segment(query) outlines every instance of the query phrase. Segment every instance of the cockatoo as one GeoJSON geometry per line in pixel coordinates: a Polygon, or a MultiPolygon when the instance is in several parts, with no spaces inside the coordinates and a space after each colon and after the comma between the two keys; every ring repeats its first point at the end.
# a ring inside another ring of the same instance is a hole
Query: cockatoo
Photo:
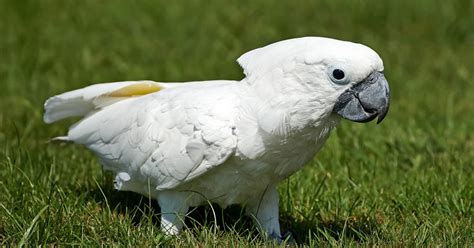
{"type": "Polygon", "coordinates": [[[69,128],[68,134],[57,139],[84,145],[96,155],[105,169],[115,173],[115,189],[136,192],[157,200],[161,210],[161,230],[167,234],[172,235],[178,234],[183,226],[183,220],[190,207],[206,204],[212,202],[224,207],[233,204],[243,205],[249,215],[253,216],[261,230],[273,239],[281,240],[279,217],[279,200],[277,185],[308,163],[322,147],[332,130],[342,118],[357,122],[369,122],[378,116],[378,122],[383,120],[389,110],[389,87],[383,73],[384,69],[382,60],[374,50],[361,44],[320,37],[305,37],[281,41],[243,54],[237,61],[244,70],[245,78],[239,81],[223,80],[176,83],[167,83],[148,81],[133,81],[98,84],[51,97],[45,103],[44,122],[51,123],[71,116],[83,116],[81,120],[69,128]]]}

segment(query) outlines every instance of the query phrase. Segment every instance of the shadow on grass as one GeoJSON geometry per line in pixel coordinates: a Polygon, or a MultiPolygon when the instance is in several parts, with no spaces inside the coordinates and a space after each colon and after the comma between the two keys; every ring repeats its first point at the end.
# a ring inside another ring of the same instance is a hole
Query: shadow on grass
{"type": "Polygon", "coordinates": [[[308,244],[310,240],[327,242],[332,240],[334,241],[351,240],[357,242],[362,242],[374,235],[381,236],[380,227],[380,221],[377,220],[371,217],[363,216],[353,216],[349,218],[331,217],[333,218],[324,218],[320,216],[316,216],[313,220],[304,220],[296,219],[292,216],[286,213],[282,213],[280,217],[280,222],[283,230],[289,230],[293,233],[295,240],[302,244],[308,244]]]}
{"type": "MultiPolygon", "coordinates": [[[[287,213],[283,213],[280,217],[282,232],[290,231],[298,244],[304,245],[309,243],[311,239],[318,241],[329,241],[329,239],[333,239],[337,241],[346,240],[362,241],[369,236],[379,234],[378,221],[367,217],[354,217],[347,219],[333,218],[335,219],[325,220],[319,216],[310,221],[296,219],[287,213]]],[[[198,231],[202,226],[215,227],[219,230],[234,232],[241,236],[250,236],[255,238],[259,238],[258,232],[251,217],[245,215],[245,211],[242,207],[235,205],[223,209],[218,206],[213,204],[212,206],[203,206],[191,209],[186,218],[185,225],[192,230],[198,231]]],[[[151,220],[154,225],[160,226],[160,209],[156,201],[136,193],[117,191],[113,189],[97,189],[90,191],[88,195],[96,202],[104,207],[108,204],[111,211],[131,217],[133,225],[138,225],[143,219],[151,216],[151,220]]]]}
{"type": "MultiPolygon", "coordinates": [[[[160,226],[160,208],[157,201],[133,192],[118,191],[113,189],[102,189],[96,188],[88,193],[88,197],[105,208],[107,203],[112,211],[121,214],[127,214],[132,220],[133,224],[138,225],[143,218],[151,216],[154,224],[160,226]]],[[[251,217],[245,215],[245,211],[242,207],[235,205],[223,209],[213,203],[212,206],[202,206],[190,209],[185,221],[186,226],[192,230],[194,229],[198,230],[203,226],[217,226],[218,230],[233,230],[242,235],[247,234],[253,234],[258,237],[258,232],[254,225],[251,217]]]]}

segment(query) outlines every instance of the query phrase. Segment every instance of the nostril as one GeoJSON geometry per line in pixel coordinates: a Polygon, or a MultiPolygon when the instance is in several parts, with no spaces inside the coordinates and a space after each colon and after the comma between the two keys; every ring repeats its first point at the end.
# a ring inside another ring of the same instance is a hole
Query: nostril
{"type": "Polygon", "coordinates": [[[371,84],[375,83],[375,81],[376,83],[379,76],[377,73],[372,73],[367,77],[366,82],[367,82],[371,84]]]}

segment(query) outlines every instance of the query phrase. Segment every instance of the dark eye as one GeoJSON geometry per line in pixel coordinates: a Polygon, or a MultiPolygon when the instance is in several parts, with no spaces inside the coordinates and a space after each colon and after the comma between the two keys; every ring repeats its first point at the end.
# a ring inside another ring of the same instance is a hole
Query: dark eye
{"type": "Polygon", "coordinates": [[[348,73],[339,66],[335,67],[329,67],[327,72],[330,79],[334,84],[341,85],[345,85],[350,83],[350,73],[348,73]]]}
{"type": "Polygon", "coordinates": [[[344,70],[343,72],[341,69],[334,69],[332,73],[333,78],[337,80],[342,80],[345,76],[344,70]]]}

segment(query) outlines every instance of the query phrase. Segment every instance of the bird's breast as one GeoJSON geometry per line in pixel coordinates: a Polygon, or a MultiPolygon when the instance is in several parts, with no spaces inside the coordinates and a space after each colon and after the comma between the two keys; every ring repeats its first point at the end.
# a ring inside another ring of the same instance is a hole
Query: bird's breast
{"type": "Polygon", "coordinates": [[[307,134],[303,137],[290,137],[280,142],[268,143],[264,153],[257,158],[251,159],[243,157],[235,156],[231,158],[223,164],[205,174],[197,180],[194,180],[180,188],[182,190],[191,190],[197,194],[193,193],[190,199],[191,205],[200,205],[204,204],[210,200],[224,207],[233,204],[244,204],[257,198],[265,191],[267,187],[277,184],[299,170],[306,164],[313,159],[314,155],[320,150],[329,135],[331,128],[324,128],[315,134],[307,134]]]}

